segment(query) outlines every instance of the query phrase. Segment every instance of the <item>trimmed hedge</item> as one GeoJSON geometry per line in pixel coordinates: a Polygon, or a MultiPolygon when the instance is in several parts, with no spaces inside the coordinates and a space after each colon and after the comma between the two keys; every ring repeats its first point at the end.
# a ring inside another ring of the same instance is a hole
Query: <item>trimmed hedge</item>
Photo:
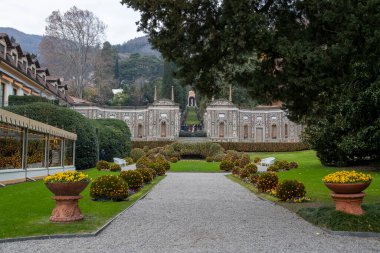
{"type": "Polygon", "coordinates": [[[224,152],[224,150],[219,144],[211,142],[188,143],[177,143],[179,142],[169,145],[172,146],[175,152],[179,152],[181,156],[200,156],[204,158],[209,157],[213,157],[224,152]]]}
{"type": "Polygon", "coordinates": [[[173,141],[132,141],[132,148],[139,148],[143,149],[145,145],[146,146],[150,149],[158,147],[163,147],[171,144],[175,142],[173,141]]]}
{"type": "Polygon", "coordinates": [[[32,96],[23,96],[11,95],[8,97],[9,103],[8,101],[8,106],[12,107],[13,106],[27,105],[33,103],[38,103],[42,102],[47,103],[58,105],[59,101],[57,100],[48,100],[48,99],[44,97],[32,96]]]}
{"type": "Polygon", "coordinates": [[[180,131],[179,133],[179,137],[207,137],[207,132],[205,131],[187,132],[189,131],[180,131]]]}
{"type": "Polygon", "coordinates": [[[240,142],[242,143],[236,142],[217,142],[226,150],[235,150],[241,152],[285,152],[298,151],[310,149],[310,148],[307,144],[303,143],[262,143],[240,142]]]}
{"type": "MultiPolygon", "coordinates": [[[[244,142],[212,142],[218,144],[222,146],[226,150],[235,150],[241,152],[286,152],[306,150],[311,148],[307,144],[303,143],[266,143],[244,142]]],[[[151,149],[158,147],[163,147],[171,144],[176,141],[132,141],[132,148],[144,148],[145,145],[151,149]]]]}
{"type": "Polygon", "coordinates": [[[77,169],[80,170],[95,167],[98,157],[99,145],[95,127],[92,123],[93,121],[85,117],[81,114],[69,108],[62,107],[48,103],[33,103],[25,105],[15,106],[5,108],[10,111],[47,124],[58,127],[77,134],[78,138],[76,142],[75,163],[77,169]]]}
{"type": "Polygon", "coordinates": [[[98,119],[94,120],[91,120],[98,130],[99,140],[99,150],[105,150],[105,155],[104,159],[110,162],[113,161],[113,157],[121,158],[126,156],[130,153],[131,147],[131,134],[129,128],[126,123],[120,120],[116,119],[98,119]]]}

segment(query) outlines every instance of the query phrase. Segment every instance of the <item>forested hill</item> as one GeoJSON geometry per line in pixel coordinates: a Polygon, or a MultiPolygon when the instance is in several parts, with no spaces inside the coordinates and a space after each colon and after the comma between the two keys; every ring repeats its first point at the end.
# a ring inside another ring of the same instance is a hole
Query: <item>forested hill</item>
{"type": "Polygon", "coordinates": [[[157,51],[152,49],[152,47],[148,40],[148,36],[141,36],[143,37],[138,37],[130,40],[122,44],[114,45],[114,48],[120,53],[129,53],[131,54],[138,53],[142,55],[149,55],[160,56],[160,53],[157,51]]]}
{"type": "Polygon", "coordinates": [[[27,52],[39,55],[39,45],[42,39],[42,36],[38,35],[27,34],[10,27],[0,27],[0,33],[4,33],[8,34],[9,37],[13,37],[16,41],[16,42],[20,44],[22,49],[27,52]]]}

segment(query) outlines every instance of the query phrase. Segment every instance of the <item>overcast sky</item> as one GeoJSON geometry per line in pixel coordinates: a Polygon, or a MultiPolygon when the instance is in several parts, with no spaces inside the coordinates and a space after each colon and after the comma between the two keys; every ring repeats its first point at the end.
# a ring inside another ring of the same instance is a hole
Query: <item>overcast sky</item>
{"type": "Polygon", "coordinates": [[[86,9],[92,12],[98,17],[107,25],[106,34],[106,39],[112,43],[110,44],[118,44],[143,35],[143,33],[138,33],[135,22],[139,20],[140,16],[139,13],[120,4],[120,0],[62,0],[58,1],[50,0],[14,0],[3,3],[7,7],[1,11],[0,18],[0,27],[12,27],[25,33],[32,34],[43,35],[45,30],[46,18],[55,10],[60,10],[62,14],[74,5],[81,9],[86,9]]]}

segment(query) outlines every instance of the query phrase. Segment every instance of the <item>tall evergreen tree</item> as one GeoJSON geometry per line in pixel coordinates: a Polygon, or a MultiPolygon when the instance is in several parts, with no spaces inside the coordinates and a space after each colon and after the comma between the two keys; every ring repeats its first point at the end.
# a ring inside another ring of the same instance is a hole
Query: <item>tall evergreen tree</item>
{"type": "Polygon", "coordinates": [[[278,99],[283,101],[291,119],[308,125],[306,138],[316,150],[323,164],[342,165],[375,161],[380,159],[380,105],[379,101],[380,85],[379,73],[380,69],[380,28],[378,24],[380,20],[380,0],[360,0],[356,1],[336,0],[250,0],[196,1],[178,0],[174,2],[170,0],[145,1],[141,0],[121,0],[127,5],[141,12],[139,29],[149,34],[151,43],[160,51],[165,59],[175,62],[179,68],[178,75],[187,83],[195,82],[197,89],[209,94],[217,92],[221,73],[224,81],[246,88],[251,96],[261,102],[268,102],[278,99]]]}

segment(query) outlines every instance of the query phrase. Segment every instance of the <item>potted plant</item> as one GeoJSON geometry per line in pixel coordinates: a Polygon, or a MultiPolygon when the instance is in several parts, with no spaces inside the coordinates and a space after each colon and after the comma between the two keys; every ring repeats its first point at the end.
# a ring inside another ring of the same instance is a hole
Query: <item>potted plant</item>
{"type": "Polygon", "coordinates": [[[327,188],[333,191],[331,194],[336,206],[336,210],[355,215],[360,215],[364,214],[361,204],[365,195],[362,191],[366,189],[370,184],[372,180],[371,175],[358,172],[354,171],[341,171],[329,174],[322,179],[327,188]]]}
{"type": "Polygon", "coordinates": [[[72,171],[66,171],[45,177],[44,180],[46,186],[55,196],[51,197],[56,201],[56,205],[52,212],[50,219],[50,221],[57,222],[68,222],[80,220],[84,218],[78,206],[78,200],[82,198],[79,194],[86,188],[90,181],[90,177],[82,172],[72,171]]]}

